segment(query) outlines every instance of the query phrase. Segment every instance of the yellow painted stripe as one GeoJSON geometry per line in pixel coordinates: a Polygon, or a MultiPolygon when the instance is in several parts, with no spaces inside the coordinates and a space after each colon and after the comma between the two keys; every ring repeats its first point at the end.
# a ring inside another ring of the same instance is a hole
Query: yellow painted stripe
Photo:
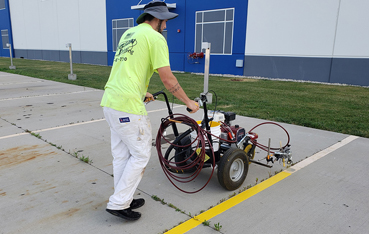
{"type": "Polygon", "coordinates": [[[206,220],[207,221],[216,216],[244,201],[258,193],[273,185],[291,175],[292,174],[284,171],[264,181],[229,199],[216,206],[193,218],[185,222],[166,232],[168,234],[172,234],[183,233],[187,232],[192,229],[201,224],[206,220]]]}

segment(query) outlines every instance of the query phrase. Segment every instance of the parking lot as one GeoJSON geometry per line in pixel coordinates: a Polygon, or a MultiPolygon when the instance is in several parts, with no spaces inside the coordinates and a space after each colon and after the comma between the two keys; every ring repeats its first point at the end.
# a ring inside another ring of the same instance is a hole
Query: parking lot
{"type": "MultiPolygon", "coordinates": [[[[141,208],[142,218],[134,222],[129,222],[113,216],[105,211],[107,201],[113,190],[113,184],[110,148],[110,131],[99,105],[103,91],[84,87],[0,72],[0,228],[0,233],[160,233],[167,231],[174,233],[216,233],[215,223],[223,233],[367,233],[369,229],[369,193],[368,170],[369,158],[366,154],[369,146],[369,139],[288,124],[280,123],[290,134],[294,162],[299,162],[287,169],[277,162],[271,169],[254,164],[250,165],[248,175],[242,187],[252,187],[244,191],[226,191],[219,184],[215,174],[204,190],[194,194],[182,193],[169,182],[160,167],[155,147],[152,148],[152,156],[135,196],[145,198],[146,204],[141,208]],[[87,163],[77,158],[87,159],[87,163]]],[[[162,118],[168,115],[165,102],[155,101],[146,106],[153,128],[153,143],[162,118]]],[[[264,126],[257,129],[261,142],[266,144],[268,138],[277,139],[284,134],[264,126]]],[[[247,130],[265,121],[238,115],[234,122],[247,130]]],[[[207,180],[212,169],[204,169],[198,178],[187,186],[194,189],[207,180]]],[[[183,105],[173,104],[174,112],[189,115],[183,105]]],[[[266,155],[265,151],[257,150],[255,159],[262,159],[266,155]]],[[[201,111],[189,116],[195,119],[202,119],[201,111]]]]}

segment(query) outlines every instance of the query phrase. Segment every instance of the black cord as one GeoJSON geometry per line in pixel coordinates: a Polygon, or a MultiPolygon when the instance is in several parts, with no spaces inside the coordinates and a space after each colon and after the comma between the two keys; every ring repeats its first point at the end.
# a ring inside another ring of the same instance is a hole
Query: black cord
{"type": "Polygon", "coordinates": [[[172,95],[172,108],[171,108],[173,111],[174,103],[174,95],[172,95]]]}

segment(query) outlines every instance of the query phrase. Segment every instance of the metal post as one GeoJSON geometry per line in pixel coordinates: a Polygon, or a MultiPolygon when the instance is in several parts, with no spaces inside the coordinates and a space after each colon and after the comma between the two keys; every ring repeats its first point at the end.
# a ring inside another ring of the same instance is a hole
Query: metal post
{"type": "Polygon", "coordinates": [[[69,43],[65,45],[68,47],[69,47],[69,51],[70,65],[70,74],[68,74],[68,79],[71,80],[76,80],[77,77],[76,74],[73,74],[72,56],[72,45],[73,44],[69,43]]]}
{"type": "Polygon", "coordinates": [[[11,66],[9,66],[9,69],[14,70],[17,68],[13,65],[13,62],[12,57],[13,59],[12,51],[12,47],[10,43],[7,43],[6,46],[9,47],[10,56],[11,62],[11,66]]]}
{"type": "Polygon", "coordinates": [[[211,43],[207,42],[203,42],[202,45],[202,49],[205,49],[205,59],[204,76],[204,92],[201,94],[204,95],[207,97],[207,101],[210,105],[212,102],[212,93],[208,93],[209,74],[210,60],[210,51],[211,43]]]}

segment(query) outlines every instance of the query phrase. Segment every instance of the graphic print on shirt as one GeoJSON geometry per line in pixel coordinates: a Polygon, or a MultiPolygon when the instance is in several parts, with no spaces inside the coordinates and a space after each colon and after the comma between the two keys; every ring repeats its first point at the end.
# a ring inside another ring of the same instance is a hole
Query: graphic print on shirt
{"type": "Polygon", "coordinates": [[[134,39],[129,39],[135,34],[133,33],[128,33],[125,37],[123,43],[118,46],[114,61],[116,62],[121,61],[127,61],[128,58],[125,56],[120,56],[127,53],[131,54],[132,56],[134,52],[133,47],[137,45],[137,40],[133,38],[134,39]]]}

